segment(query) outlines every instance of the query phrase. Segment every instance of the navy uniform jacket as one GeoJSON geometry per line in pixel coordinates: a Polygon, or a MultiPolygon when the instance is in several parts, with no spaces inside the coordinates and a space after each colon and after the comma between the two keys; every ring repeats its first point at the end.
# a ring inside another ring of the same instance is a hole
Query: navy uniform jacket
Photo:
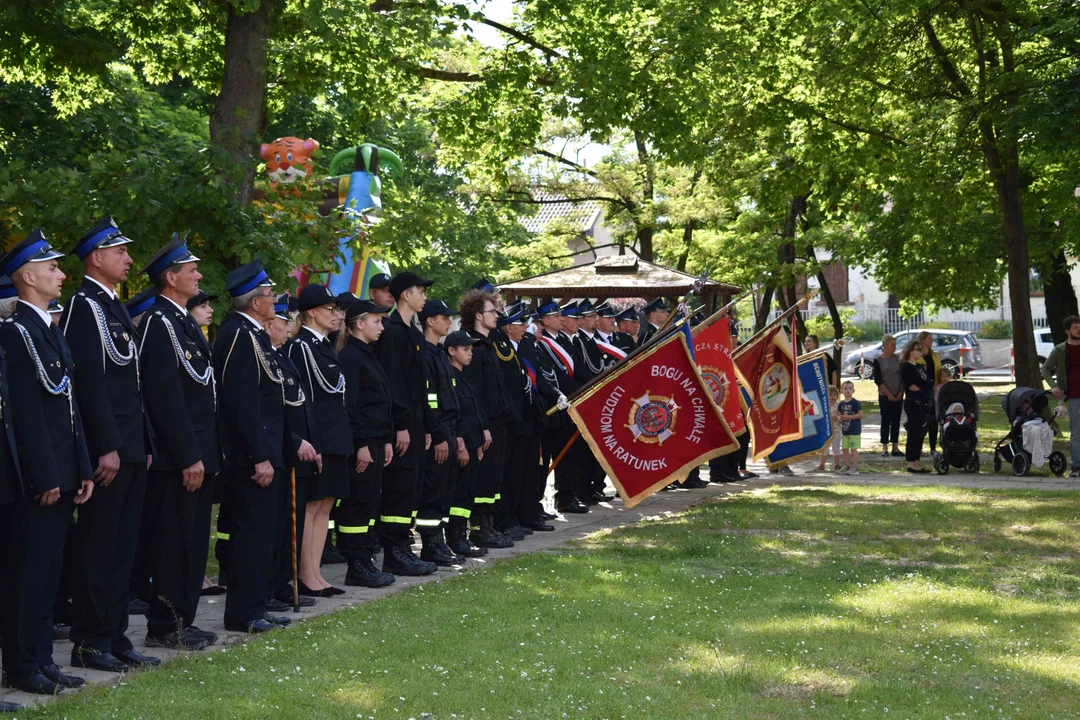
{"type": "Polygon", "coordinates": [[[214,343],[213,358],[219,394],[218,421],[225,468],[247,468],[268,460],[275,469],[286,468],[286,454],[295,462],[293,438],[287,427],[283,391],[284,378],[267,333],[250,319],[236,312],[227,315],[214,343]]]}
{"type": "MultiPolygon", "coordinates": [[[[425,340],[423,334],[410,324],[406,324],[399,312],[395,312],[383,321],[384,330],[376,346],[377,356],[390,382],[391,395],[394,401],[393,422],[394,431],[408,430],[412,433],[419,432],[421,437],[410,437],[410,445],[424,450],[424,434],[432,432],[438,423],[426,400],[426,381],[422,350],[425,340]]],[[[411,450],[403,455],[394,454],[391,466],[414,467],[416,454],[411,450]]]]}
{"type": "MultiPolygon", "coordinates": [[[[283,389],[287,424],[292,434],[310,443],[318,454],[322,452],[311,399],[304,392],[300,374],[297,368],[282,350],[278,348],[275,352],[284,378],[283,389]]],[[[298,476],[309,477],[315,473],[315,462],[301,462],[297,460],[295,466],[298,476]]]]}
{"type": "Polygon", "coordinates": [[[20,301],[9,319],[0,325],[0,344],[6,356],[10,419],[4,419],[13,425],[15,442],[21,457],[21,471],[26,497],[30,498],[56,488],[62,492],[79,490],[82,480],[93,478],[77,400],[64,394],[53,394],[47,391],[39,375],[39,364],[49,383],[55,387],[67,376],[70,384],[74,371],[74,364],[66,342],[58,328],[46,322],[33,309],[20,301]],[[36,361],[32,356],[21,330],[24,330],[37,355],[36,361]]]}
{"type": "Polygon", "coordinates": [[[212,355],[210,345],[190,314],[163,296],[158,296],[141,322],[140,365],[143,382],[147,389],[144,399],[155,441],[152,471],[181,471],[201,461],[206,473],[215,473],[222,469],[215,411],[215,386],[212,369],[212,355]],[[205,385],[193,378],[192,374],[208,378],[205,385]],[[179,349],[174,344],[174,336],[179,349]]]}
{"type": "Polygon", "coordinates": [[[490,429],[489,422],[474,386],[465,372],[451,366],[461,408],[460,435],[463,439],[467,450],[475,455],[475,450],[486,442],[482,431],[490,429]]]}
{"type": "Polygon", "coordinates": [[[659,328],[650,322],[646,322],[646,329],[642,332],[641,337],[636,347],[640,347],[645,344],[655,335],[659,328]]]}
{"type": "Polygon", "coordinates": [[[456,391],[456,381],[453,375],[453,368],[445,352],[438,345],[425,341],[424,358],[427,379],[427,403],[434,410],[438,425],[432,432],[432,446],[445,441],[449,443],[450,449],[456,451],[456,441],[460,420],[460,406],[456,391]]]}
{"type": "MultiPolygon", "coordinates": [[[[540,395],[552,406],[557,404],[559,394],[570,395],[579,387],[576,377],[572,379],[558,359],[544,343],[538,341],[527,347],[524,342],[519,348],[524,359],[535,368],[540,395]]],[[[572,422],[567,413],[560,411],[546,418],[545,425],[549,430],[569,426],[572,422]]],[[[543,331],[544,336],[562,346],[549,332],[543,331]]]]}
{"type": "Polygon", "coordinates": [[[497,329],[491,332],[492,342],[503,378],[503,383],[510,413],[507,419],[511,424],[511,429],[517,433],[531,434],[526,432],[531,420],[531,404],[527,384],[528,380],[521,362],[511,342],[502,330],[497,329]]]}
{"type": "Polygon", "coordinates": [[[614,331],[611,336],[611,344],[628,353],[632,352],[636,348],[636,344],[632,336],[627,333],[619,331],[614,331]]]}
{"type": "Polygon", "coordinates": [[[286,354],[299,371],[305,394],[312,400],[314,415],[321,444],[320,452],[327,455],[347,456],[353,452],[344,392],[332,393],[322,387],[318,374],[330,389],[338,387],[343,377],[339,359],[328,338],[320,340],[308,328],[301,328],[299,335],[285,345],[286,354]]]}
{"type": "Polygon", "coordinates": [[[145,455],[151,454],[146,443],[147,425],[140,386],[135,327],[121,300],[111,298],[103,288],[92,280],[84,278],[81,286],[69,301],[60,321],[60,325],[68,342],[75,364],[75,381],[90,454],[93,461],[106,454],[117,450],[121,462],[145,462],[145,455]],[[111,350],[131,359],[123,366],[113,360],[111,350]],[[91,303],[101,312],[100,318],[91,303]]]}
{"type": "Polygon", "coordinates": [[[595,338],[583,329],[579,329],[571,339],[577,349],[582,360],[583,368],[588,374],[588,380],[604,372],[605,366],[604,360],[605,356],[596,344],[595,338]]]}
{"type": "Polygon", "coordinates": [[[478,340],[473,346],[473,357],[471,363],[465,367],[464,374],[469,377],[475,390],[489,422],[508,421],[513,419],[510,401],[494,343],[495,331],[486,337],[474,330],[468,330],[468,335],[478,340]]]}
{"type": "Polygon", "coordinates": [[[393,418],[394,402],[391,395],[391,382],[376,355],[376,346],[350,336],[339,355],[346,382],[346,404],[354,450],[376,443],[394,443],[394,422],[393,418]]]}
{"type": "Polygon", "coordinates": [[[0,420],[2,427],[0,434],[0,505],[25,498],[22,482],[21,472],[12,419],[12,410],[9,399],[8,387],[10,383],[4,353],[0,348],[0,420]]]}

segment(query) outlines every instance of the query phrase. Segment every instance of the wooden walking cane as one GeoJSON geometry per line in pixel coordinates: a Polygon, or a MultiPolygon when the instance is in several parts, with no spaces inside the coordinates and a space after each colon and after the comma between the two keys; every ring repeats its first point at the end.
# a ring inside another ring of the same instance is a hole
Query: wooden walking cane
{"type": "Polygon", "coordinates": [[[299,603],[298,579],[297,556],[297,533],[296,514],[297,510],[296,499],[296,472],[294,467],[291,472],[291,522],[292,556],[293,602],[293,612],[298,614],[300,610],[299,603]]]}

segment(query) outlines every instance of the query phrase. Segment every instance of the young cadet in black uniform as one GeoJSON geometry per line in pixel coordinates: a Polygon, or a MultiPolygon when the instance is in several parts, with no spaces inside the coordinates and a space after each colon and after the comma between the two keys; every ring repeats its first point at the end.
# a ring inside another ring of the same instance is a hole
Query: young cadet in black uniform
{"type": "Polygon", "coordinates": [[[153,503],[144,507],[143,523],[153,531],[148,576],[152,578],[147,615],[147,646],[197,651],[216,641],[217,635],[193,625],[206,566],[213,498],[214,475],[220,470],[220,453],[215,414],[216,399],[210,345],[185,306],[199,292],[198,258],[190,253],[181,237],[174,237],[143,269],[159,292],[140,326],[139,362],[146,391],[144,399],[154,438],[154,458],[148,477],[148,499],[153,503]]]}
{"type": "Polygon", "coordinates": [[[379,546],[376,530],[384,468],[392,460],[394,439],[390,380],[376,357],[376,344],[383,331],[383,322],[391,307],[376,305],[370,301],[358,300],[347,308],[342,336],[344,344],[339,347],[338,354],[345,379],[345,396],[353,447],[348,459],[350,490],[334,510],[334,518],[338,528],[340,549],[348,561],[345,585],[377,588],[391,584],[396,580],[392,573],[379,572],[372,559],[379,546]]]}
{"type": "Polygon", "coordinates": [[[85,684],[83,679],[63,674],[54,662],[51,613],[59,582],[65,541],[74,506],[89,502],[95,488],[78,405],[73,389],[73,361],[65,339],[46,312],[50,300],[60,296],[64,277],[56,260],[63,256],[53,249],[37,229],[0,259],[0,272],[11,277],[20,298],[11,316],[0,325],[0,346],[6,356],[10,397],[9,418],[20,453],[23,494],[5,513],[5,525],[13,525],[9,559],[20,572],[16,585],[4,588],[10,595],[4,610],[3,667],[9,685],[30,693],[51,694],[85,684]]]}
{"type": "Polygon", "coordinates": [[[632,308],[628,308],[614,315],[618,330],[612,333],[612,343],[617,347],[627,353],[632,352],[637,346],[635,337],[640,325],[636,311],[632,308]]]}
{"type": "Polygon", "coordinates": [[[373,276],[368,283],[368,299],[377,306],[388,307],[393,309],[396,303],[389,289],[391,276],[385,273],[380,273],[373,276]]]}
{"type": "Polygon", "coordinates": [[[74,531],[73,582],[72,665],[110,672],[160,664],[160,660],[140,654],[126,636],[130,578],[139,537],[148,467],[152,460],[142,396],[134,326],[114,287],[127,279],[132,260],[126,246],[132,241],[123,235],[111,217],[107,217],[79,240],[72,251],[84,263],[85,277],[59,322],[75,361],[75,385],[97,487],[94,502],[81,509],[74,531]]]}
{"type": "MultiPolygon", "coordinates": [[[[11,411],[8,395],[9,380],[4,353],[0,348],[0,428],[0,586],[8,589],[17,587],[19,580],[17,566],[9,555],[20,543],[19,535],[21,523],[16,503],[23,501],[24,495],[17,448],[11,418],[11,411]]],[[[16,596],[9,591],[0,595],[0,639],[6,632],[5,617],[9,612],[8,601],[16,596]]],[[[17,296],[17,291],[7,275],[0,278],[0,301],[17,296]]],[[[0,701],[0,712],[17,712],[22,707],[15,703],[0,701]]]]}
{"type": "Polygon", "coordinates": [[[450,332],[451,317],[458,315],[441,300],[427,300],[419,317],[425,333],[424,359],[427,381],[427,403],[434,412],[438,424],[431,429],[432,443],[425,456],[424,483],[416,525],[422,540],[421,559],[443,567],[449,567],[462,561],[446,544],[444,537],[444,527],[449,520],[457,451],[465,446],[457,433],[460,415],[451,366],[445,353],[437,343],[450,332]]]}
{"type": "Polygon", "coordinates": [[[344,314],[338,303],[339,299],[324,286],[313,284],[304,287],[298,295],[299,325],[293,338],[286,346],[286,353],[300,372],[304,392],[312,401],[322,457],[322,469],[313,474],[308,485],[308,493],[302,500],[306,501],[305,551],[299,562],[300,593],[312,597],[329,597],[345,592],[332,586],[321,576],[320,563],[332,509],[337,499],[349,495],[349,480],[347,458],[353,451],[345,398],[346,385],[337,354],[328,335],[340,332],[344,314]]]}
{"type": "MultiPolygon", "coordinates": [[[[296,530],[297,558],[302,557],[305,520],[302,503],[308,492],[308,480],[321,464],[320,444],[312,400],[304,392],[300,372],[283,350],[288,335],[289,311],[289,296],[284,294],[276,298],[274,308],[275,316],[264,324],[284,378],[282,389],[284,397],[286,420],[290,431],[293,435],[308,441],[316,451],[315,462],[296,461],[295,466],[296,530]]],[[[280,541],[276,546],[274,569],[271,582],[271,595],[265,603],[269,611],[286,610],[293,605],[292,570],[292,524],[290,518],[292,507],[292,491],[288,493],[280,493],[277,511],[277,527],[275,532],[279,533],[280,541]]],[[[313,597],[299,596],[299,607],[311,607],[317,603],[313,597]]]]}
{"type": "MultiPolygon", "coordinates": [[[[572,347],[568,340],[560,341],[565,320],[562,309],[556,302],[548,298],[542,301],[536,312],[543,330],[537,343],[538,381],[543,376],[547,385],[552,386],[560,392],[561,398],[556,402],[560,407],[565,405],[565,395],[574,392],[580,385],[576,375],[572,347]]],[[[575,493],[578,472],[571,459],[564,457],[555,469],[555,501],[557,511],[565,513],[587,513],[589,508],[578,500],[575,493]]],[[[563,450],[575,432],[574,424],[566,412],[558,412],[548,417],[542,437],[544,467],[548,468],[563,450]]],[[[547,400],[552,391],[545,391],[542,384],[542,393],[547,400]]],[[[575,451],[572,446],[566,455],[575,451]]]]}
{"type": "Polygon", "coordinates": [[[474,386],[465,371],[472,361],[477,340],[464,331],[459,330],[449,334],[444,341],[444,347],[450,362],[460,409],[458,432],[464,446],[456,452],[457,475],[447,528],[448,545],[458,555],[468,557],[479,557],[487,554],[489,549],[473,544],[470,540],[470,518],[474,508],[481,463],[485,455],[485,448],[492,442],[484,408],[474,386]]]}
{"type": "Polygon", "coordinates": [[[507,442],[507,422],[512,419],[512,408],[495,343],[498,338],[495,332],[498,318],[494,296],[481,290],[469,290],[459,304],[462,326],[477,342],[473,349],[473,360],[464,370],[478,394],[486,416],[492,441],[484,448],[484,457],[480,464],[476,499],[472,515],[472,541],[481,547],[498,548],[513,547],[513,540],[499,532],[495,526],[496,503],[500,501],[507,442]]]}
{"type": "Polygon", "coordinates": [[[280,495],[290,492],[285,470],[287,459],[314,462],[317,455],[310,443],[293,435],[286,425],[283,389],[284,378],[263,323],[274,317],[276,298],[269,278],[257,259],[227,274],[225,288],[232,300],[233,312],[228,315],[217,336],[213,350],[215,376],[219,389],[218,421],[223,453],[222,479],[225,483],[225,498],[233,514],[230,567],[224,620],[226,629],[259,634],[292,622],[287,617],[268,614],[264,603],[271,591],[271,577],[274,571],[274,549],[281,539],[275,532],[278,508],[283,504],[280,495]]]}
{"type": "Polygon", "coordinates": [[[640,337],[636,347],[641,347],[647,343],[663,325],[667,320],[669,312],[668,307],[662,298],[657,298],[645,306],[643,313],[647,321],[647,325],[640,337]]]}
{"type": "Polygon", "coordinates": [[[402,272],[392,278],[389,288],[397,307],[384,324],[383,332],[377,344],[378,358],[389,379],[393,401],[394,456],[384,473],[377,529],[384,549],[383,571],[399,575],[426,575],[437,571],[435,563],[420,560],[412,551],[411,525],[419,509],[424,457],[430,438],[428,434],[437,423],[426,399],[426,381],[423,360],[423,334],[413,324],[414,318],[423,308],[426,301],[426,290],[434,281],[426,280],[411,272],[402,272]]]}

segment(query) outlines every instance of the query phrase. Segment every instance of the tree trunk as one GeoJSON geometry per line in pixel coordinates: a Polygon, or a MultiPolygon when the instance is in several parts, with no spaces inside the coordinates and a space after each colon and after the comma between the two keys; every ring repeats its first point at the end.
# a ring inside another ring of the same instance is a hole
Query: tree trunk
{"type": "Polygon", "coordinates": [[[637,224],[637,239],[641,258],[649,262],[653,262],[653,240],[655,225],[651,217],[655,183],[655,168],[643,135],[634,130],[635,143],[639,160],[642,167],[642,202],[638,210],[650,213],[650,218],[647,220],[639,215],[635,220],[637,224]]]}
{"type": "Polygon", "coordinates": [[[1073,286],[1065,253],[1062,249],[1051,260],[1049,271],[1042,274],[1044,282],[1044,300],[1048,325],[1055,345],[1066,341],[1066,335],[1062,323],[1066,316],[1079,314],[1077,297],[1073,286]]]}
{"type": "MultiPolygon", "coordinates": [[[[821,293],[826,303],[833,326],[834,337],[837,341],[844,337],[843,321],[840,315],[823,267],[817,274],[821,293]]],[[[842,353],[842,347],[834,343],[833,350],[833,359],[839,369],[841,365],[842,353]]],[[[809,258],[817,264],[816,254],[812,246],[808,248],[809,258]]],[[[839,377],[834,378],[829,377],[830,384],[838,382],[839,377]]]]}
{"type": "Polygon", "coordinates": [[[683,233],[683,248],[677,263],[677,269],[682,272],[685,272],[692,243],[693,232],[695,224],[695,220],[687,220],[683,233]]]}
{"type": "Polygon", "coordinates": [[[763,290],[761,302],[755,309],[755,315],[753,332],[756,333],[761,331],[767,325],[773,299],[774,289],[773,285],[766,285],[763,290]]]}
{"type": "MultiPolygon", "coordinates": [[[[789,211],[782,232],[783,241],[778,250],[778,259],[781,269],[787,267],[791,269],[791,284],[777,288],[784,310],[791,309],[798,301],[797,284],[794,277],[795,251],[794,238],[801,218],[805,216],[807,205],[807,195],[798,195],[793,197],[789,207],[789,211]]],[[[796,336],[793,340],[797,347],[802,347],[806,334],[806,330],[803,322],[804,318],[802,312],[798,310],[794,313],[796,317],[796,336]]]]}
{"type": "Polygon", "coordinates": [[[224,67],[221,90],[209,119],[211,144],[223,154],[226,174],[234,189],[234,202],[242,207],[252,202],[255,172],[259,157],[257,149],[268,123],[266,114],[268,50],[273,0],[262,0],[253,12],[242,13],[229,3],[224,46],[224,67]]]}

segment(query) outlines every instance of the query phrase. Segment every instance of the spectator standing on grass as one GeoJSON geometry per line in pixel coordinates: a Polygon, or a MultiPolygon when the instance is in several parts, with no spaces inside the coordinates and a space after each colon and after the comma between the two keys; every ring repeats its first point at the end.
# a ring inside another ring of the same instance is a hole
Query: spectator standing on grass
{"type": "Polygon", "coordinates": [[[882,339],[882,354],[873,360],[872,382],[879,388],[879,404],[881,416],[880,438],[882,447],[881,457],[890,457],[889,444],[892,446],[891,455],[895,457],[903,457],[904,453],[900,451],[898,446],[900,422],[904,398],[904,386],[901,379],[900,360],[896,354],[896,338],[891,335],[884,335],[882,339]]]}
{"type": "MultiPolygon", "coordinates": [[[[833,352],[825,353],[827,370],[828,384],[832,387],[838,387],[840,384],[840,373],[837,365],[833,357],[833,352]]],[[[814,334],[808,334],[804,341],[804,346],[807,354],[815,352],[820,349],[820,340],[818,336],[814,334]]],[[[844,345],[844,340],[842,339],[835,342],[834,345],[842,348],[844,345]]]]}
{"type": "Polygon", "coordinates": [[[1070,425],[1073,429],[1070,442],[1071,458],[1071,477],[1080,477],[1080,431],[1076,430],[1080,427],[1080,316],[1071,315],[1062,320],[1067,336],[1066,342],[1056,345],[1049,354],[1041,370],[1043,379],[1051,386],[1054,397],[1060,400],[1066,398],[1069,413],[1070,425]]]}
{"type": "Polygon", "coordinates": [[[861,403],[853,397],[855,388],[851,381],[845,381],[841,388],[844,398],[838,403],[837,408],[842,426],[842,439],[841,446],[844,463],[843,474],[852,475],[858,475],[858,455],[861,444],[861,420],[865,416],[861,403]]]}
{"type": "MultiPolygon", "coordinates": [[[[932,333],[927,331],[921,331],[917,337],[922,357],[918,364],[923,365],[926,369],[926,376],[934,380],[934,389],[933,398],[936,400],[938,390],[943,383],[941,378],[945,369],[940,358],[932,349],[933,337],[932,333]]],[[[927,431],[931,455],[936,453],[938,430],[937,424],[934,420],[934,413],[932,409],[930,419],[927,427],[927,431]]],[[[951,371],[946,381],[951,380],[952,376],[951,371]]]]}
{"type": "Polygon", "coordinates": [[[838,408],[839,392],[835,386],[829,386],[829,408],[832,418],[833,435],[821,452],[818,471],[825,471],[829,456],[833,456],[833,472],[840,472],[841,468],[842,445],[841,434],[838,430],[841,422],[838,408]]]}
{"type": "Polygon", "coordinates": [[[919,464],[928,419],[932,418],[933,390],[933,381],[927,373],[926,367],[918,363],[921,356],[921,348],[918,340],[912,340],[905,347],[900,357],[901,365],[901,378],[906,394],[903,408],[907,416],[907,439],[905,456],[909,473],[928,473],[919,464]]]}

